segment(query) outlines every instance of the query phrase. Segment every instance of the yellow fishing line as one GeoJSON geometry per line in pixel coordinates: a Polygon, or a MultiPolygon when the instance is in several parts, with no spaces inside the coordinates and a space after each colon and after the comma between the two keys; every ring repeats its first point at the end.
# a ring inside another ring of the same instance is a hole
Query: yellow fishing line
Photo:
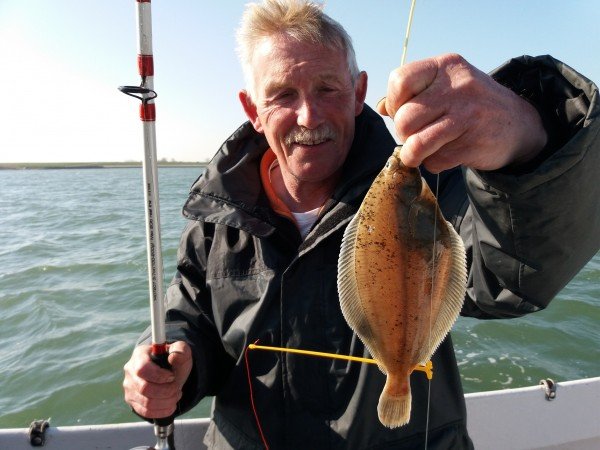
{"type": "MultiPolygon", "coordinates": [[[[344,355],[300,349],[266,346],[254,344],[249,344],[248,349],[253,350],[280,351],[281,352],[290,353],[334,359],[338,359],[371,364],[377,364],[377,361],[374,359],[344,355]]],[[[418,365],[414,367],[413,371],[415,370],[425,372],[427,379],[431,380],[433,376],[433,365],[431,361],[429,361],[424,365],[418,365]]]]}

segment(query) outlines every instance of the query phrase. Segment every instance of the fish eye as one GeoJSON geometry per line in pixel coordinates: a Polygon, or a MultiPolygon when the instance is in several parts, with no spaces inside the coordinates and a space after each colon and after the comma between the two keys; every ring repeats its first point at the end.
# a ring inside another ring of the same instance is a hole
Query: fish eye
{"type": "Polygon", "coordinates": [[[394,168],[397,166],[396,161],[396,160],[392,155],[386,162],[384,167],[389,170],[394,168]]]}

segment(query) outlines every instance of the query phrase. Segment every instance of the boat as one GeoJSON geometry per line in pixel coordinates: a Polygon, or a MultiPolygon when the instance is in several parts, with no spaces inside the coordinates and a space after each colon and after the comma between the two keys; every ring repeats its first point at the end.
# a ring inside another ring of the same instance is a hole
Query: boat
{"type": "MultiPolygon", "coordinates": [[[[468,429],[477,450],[567,450],[596,450],[600,448],[600,377],[554,383],[551,379],[541,381],[539,385],[512,389],[465,394],[468,415],[468,429]]],[[[35,447],[30,443],[33,437],[44,441],[44,450],[127,450],[135,447],[154,446],[155,440],[152,425],[144,422],[101,425],[41,427],[31,433],[31,428],[0,429],[0,450],[30,450],[35,447]]],[[[206,449],[202,441],[210,420],[209,418],[175,420],[175,441],[177,450],[206,449]]]]}

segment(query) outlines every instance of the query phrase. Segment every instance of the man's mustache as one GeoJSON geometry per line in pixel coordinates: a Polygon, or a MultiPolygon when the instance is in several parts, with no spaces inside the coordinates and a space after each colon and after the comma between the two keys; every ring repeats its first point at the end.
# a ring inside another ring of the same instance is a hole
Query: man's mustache
{"type": "Polygon", "coordinates": [[[314,129],[309,129],[305,127],[301,126],[296,127],[287,134],[284,139],[285,144],[289,146],[295,144],[314,145],[329,140],[336,140],[337,135],[333,129],[328,124],[324,124],[314,129]]]}

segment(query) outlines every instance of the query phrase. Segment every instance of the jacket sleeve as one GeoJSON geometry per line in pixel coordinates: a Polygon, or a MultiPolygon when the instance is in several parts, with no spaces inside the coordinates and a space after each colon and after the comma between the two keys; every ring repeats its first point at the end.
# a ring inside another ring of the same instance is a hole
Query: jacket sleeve
{"type": "Polygon", "coordinates": [[[600,136],[598,88],[593,83],[566,65],[549,56],[535,57],[524,56],[510,61],[491,74],[495,79],[531,102],[539,111],[549,136],[548,144],[537,159],[524,168],[487,172],[463,169],[469,204],[460,228],[471,267],[463,314],[481,318],[501,318],[516,317],[545,308],[553,298],[597,252],[600,246],[600,184],[597,173],[600,163],[600,136]]]}
{"type": "MultiPolygon", "coordinates": [[[[205,281],[206,263],[211,246],[213,225],[191,220],[183,231],[177,257],[177,272],[167,290],[166,332],[168,343],[180,340],[187,342],[191,347],[194,365],[183,390],[183,396],[179,403],[177,414],[183,414],[192,408],[204,397],[216,394],[221,389],[221,384],[227,377],[223,375],[231,371],[235,363],[225,350],[215,325],[212,312],[210,292],[207,290],[205,281]]],[[[148,329],[139,341],[148,341],[149,331],[148,329]]]]}

